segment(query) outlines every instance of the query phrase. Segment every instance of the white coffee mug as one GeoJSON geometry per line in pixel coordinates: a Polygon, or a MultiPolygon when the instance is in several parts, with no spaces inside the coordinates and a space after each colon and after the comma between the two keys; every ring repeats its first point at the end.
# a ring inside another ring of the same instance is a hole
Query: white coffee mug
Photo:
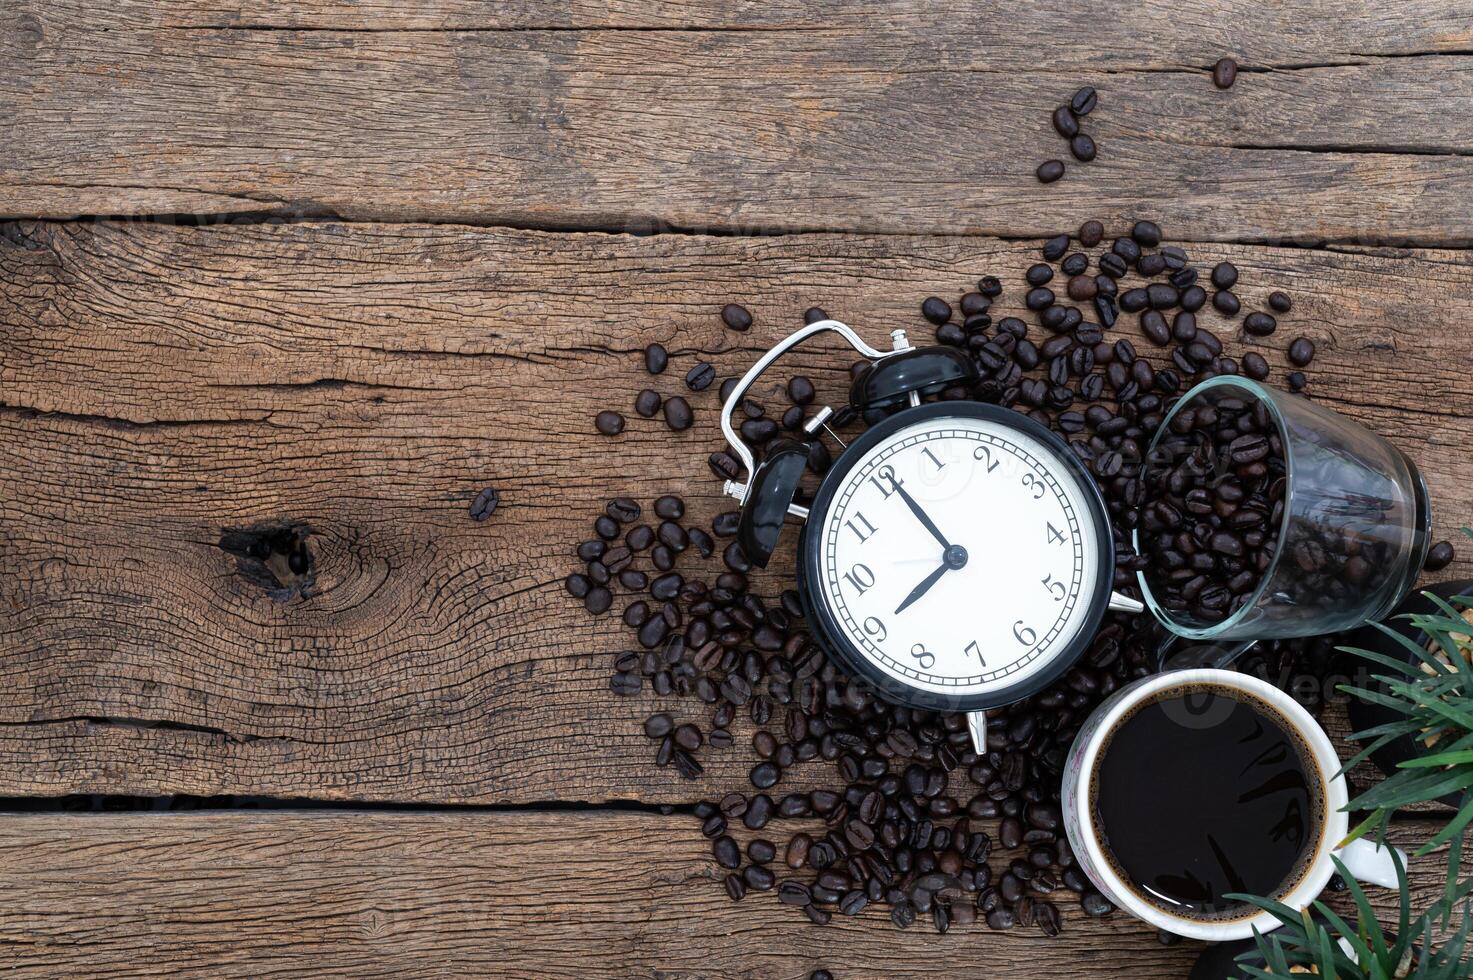
{"type": "Polygon", "coordinates": [[[1321,779],[1325,813],[1311,864],[1296,886],[1278,900],[1297,911],[1307,907],[1318,897],[1334,873],[1332,854],[1360,881],[1392,888],[1398,886],[1391,850],[1363,838],[1339,847],[1348,832],[1346,781],[1338,773],[1342,764],[1327,734],[1301,705],[1279,689],[1258,678],[1227,670],[1193,669],[1154,675],[1129,684],[1105,700],[1086,721],[1073,743],[1063,776],[1063,818],[1076,861],[1098,889],[1118,907],[1160,929],[1189,938],[1210,941],[1238,940],[1279,927],[1279,921],[1268,913],[1248,906],[1239,918],[1196,919],[1175,915],[1139,898],[1115,872],[1104,854],[1094,816],[1094,802],[1090,794],[1091,776],[1103,745],[1122,719],[1136,706],[1164,692],[1206,685],[1243,691],[1275,708],[1310,748],[1321,779]]]}

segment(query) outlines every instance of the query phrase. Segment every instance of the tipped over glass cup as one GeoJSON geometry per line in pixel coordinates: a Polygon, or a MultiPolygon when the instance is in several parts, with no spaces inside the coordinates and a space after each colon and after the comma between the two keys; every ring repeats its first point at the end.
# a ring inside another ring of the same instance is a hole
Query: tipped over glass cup
{"type": "MultiPolygon", "coordinates": [[[[1286,472],[1272,505],[1279,519],[1276,535],[1264,548],[1272,554],[1253,591],[1239,598],[1227,616],[1213,622],[1187,609],[1170,607],[1154,592],[1144,573],[1137,573],[1145,604],[1155,617],[1176,636],[1206,643],[1302,637],[1341,631],[1388,615],[1416,582],[1431,540],[1431,509],[1426,483],[1412,460],[1384,439],[1348,418],[1304,398],[1237,376],[1218,376],[1188,390],[1162,421],[1146,453],[1147,472],[1164,467],[1203,467],[1190,437],[1173,432],[1172,422],[1180,413],[1207,405],[1233,408],[1234,401],[1264,404],[1280,444],[1286,472]]],[[[1143,545],[1139,528],[1133,534],[1138,553],[1143,545]]]]}

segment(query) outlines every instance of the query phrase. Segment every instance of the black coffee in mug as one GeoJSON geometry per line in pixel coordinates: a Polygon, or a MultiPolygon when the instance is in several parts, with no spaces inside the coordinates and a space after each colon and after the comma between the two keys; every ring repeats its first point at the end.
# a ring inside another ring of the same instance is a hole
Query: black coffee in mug
{"type": "Polygon", "coordinates": [[[1256,913],[1252,907],[1223,899],[1226,894],[1243,893],[1281,899],[1299,883],[1312,866],[1324,824],[1324,779],[1308,746],[1274,707],[1246,692],[1228,687],[1204,685],[1167,691],[1139,705],[1117,723],[1104,742],[1090,777],[1095,825],[1109,863],[1140,899],[1174,915],[1205,920],[1226,920],[1256,913]]]}

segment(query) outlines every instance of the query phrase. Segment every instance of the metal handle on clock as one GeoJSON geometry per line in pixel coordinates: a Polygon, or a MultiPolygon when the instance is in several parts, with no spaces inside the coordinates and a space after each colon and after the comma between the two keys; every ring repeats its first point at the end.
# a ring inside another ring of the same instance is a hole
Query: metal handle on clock
{"type": "MultiPolygon", "coordinates": [[[[746,482],[727,481],[723,489],[726,494],[742,501],[749,490],[755,467],[755,457],[751,450],[741,438],[732,423],[733,413],[752,385],[779,357],[816,334],[827,332],[837,333],[861,355],[872,360],[883,358],[887,353],[871,347],[851,328],[840,321],[829,319],[809,324],[784,338],[754,363],[740,379],[723,405],[720,416],[720,424],[724,436],[746,470],[746,482]]],[[[897,345],[904,342],[903,335],[897,345]]]]}

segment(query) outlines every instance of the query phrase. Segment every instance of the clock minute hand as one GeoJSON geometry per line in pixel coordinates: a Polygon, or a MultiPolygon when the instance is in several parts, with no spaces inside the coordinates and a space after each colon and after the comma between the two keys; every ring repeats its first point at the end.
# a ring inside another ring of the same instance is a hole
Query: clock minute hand
{"type": "Polygon", "coordinates": [[[892,486],[915,516],[932,535],[942,545],[943,549],[949,549],[951,545],[927,514],[923,511],[916,501],[904,490],[900,483],[891,478],[892,486]]]}
{"type": "Polygon", "coordinates": [[[944,563],[934,571],[913,590],[895,610],[895,614],[899,614],[927,593],[952,566],[944,563]]]}

